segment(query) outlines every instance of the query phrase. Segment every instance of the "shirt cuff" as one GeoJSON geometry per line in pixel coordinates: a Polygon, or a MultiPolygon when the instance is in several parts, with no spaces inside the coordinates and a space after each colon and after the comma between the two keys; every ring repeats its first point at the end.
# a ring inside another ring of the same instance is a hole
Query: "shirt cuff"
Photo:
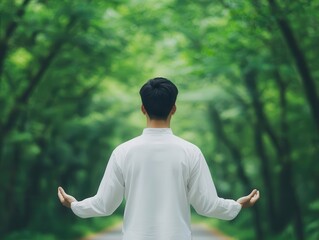
{"type": "Polygon", "coordinates": [[[70,207],[73,212],[73,213],[77,215],[75,211],[76,206],[78,202],[79,201],[73,201],[72,203],[71,201],[71,206],[70,207]]]}
{"type": "Polygon", "coordinates": [[[238,215],[242,208],[242,205],[239,203],[235,201],[235,204],[233,210],[230,215],[231,215],[231,219],[234,219],[238,215]]]}

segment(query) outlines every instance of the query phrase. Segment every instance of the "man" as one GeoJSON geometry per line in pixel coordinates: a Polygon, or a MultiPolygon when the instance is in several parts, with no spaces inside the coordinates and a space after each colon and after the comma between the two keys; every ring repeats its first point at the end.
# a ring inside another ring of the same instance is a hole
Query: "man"
{"type": "Polygon", "coordinates": [[[198,147],[174,135],[170,127],[170,120],[176,109],[175,102],[179,91],[172,82],[164,78],[153,78],[143,85],[140,91],[142,102],[141,109],[147,120],[147,126],[144,130],[142,135],[120,145],[113,151],[96,195],[90,198],[80,201],[69,195],[59,186],[58,191],[58,197],[63,205],[71,208],[76,215],[83,218],[98,216],[107,216],[112,214],[122,202],[124,195],[126,200],[123,228],[123,240],[191,240],[191,223],[190,204],[201,215],[227,220],[235,218],[243,207],[251,207],[259,198],[259,191],[253,190],[250,194],[235,201],[218,197],[209,169],[203,155],[198,147]]]}

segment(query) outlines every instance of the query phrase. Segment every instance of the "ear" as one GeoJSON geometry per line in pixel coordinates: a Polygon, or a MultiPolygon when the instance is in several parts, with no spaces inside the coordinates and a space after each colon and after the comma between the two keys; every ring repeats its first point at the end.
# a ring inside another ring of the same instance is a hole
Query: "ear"
{"type": "Polygon", "coordinates": [[[176,105],[174,103],[174,106],[173,106],[171,111],[171,115],[175,114],[175,113],[177,109],[176,105]]]}
{"type": "Polygon", "coordinates": [[[141,105],[141,110],[144,115],[148,114],[147,113],[145,109],[144,105],[141,105]]]}

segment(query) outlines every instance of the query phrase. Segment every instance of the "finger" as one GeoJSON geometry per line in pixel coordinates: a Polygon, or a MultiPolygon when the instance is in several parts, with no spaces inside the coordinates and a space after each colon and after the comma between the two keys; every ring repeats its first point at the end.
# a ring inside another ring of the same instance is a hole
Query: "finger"
{"type": "Polygon", "coordinates": [[[258,190],[254,196],[254,199],[258,200],[260,197],[260,192],[258,190]]]}
{"type": "Polygon", "coordinates": [[[65,200],[60,191],[58,189],[58,196],[61,203],[63,203],[65,200]]]}
{"type": "Polygon", "coordinates": [[[63,204],[68,201],[69,197],[69,195],[65,193],[64,189],[61,187],[59,187],[59,192],[61,196],[62,201],[61,199],[61,201],[63,204]]]}
{"type": "Polygon", "coordinates": [[[251,203],[255,204],[253,203],[257,202],[257,200],[258,200],[260,196],[259,192],[258,190],[251,200],[251,203]]]}
{"type": "Polygon", "coordinates": [[[63,192],[64,192],[64,190],[60,185],[58,188],[58,191],[63,192]]]}
{"type": "Polygon", "coordinates": [[[257,190],[255,189],[246,197],[251,198],[257,193],[257,190]]]}
{"type": "Polygon", "coordinates": [[[63,198],[67,198],[68,197],[68,193],[67,195],[62,187],[57,188],[59,189],[59,191],[63,197],[63,198]]]}

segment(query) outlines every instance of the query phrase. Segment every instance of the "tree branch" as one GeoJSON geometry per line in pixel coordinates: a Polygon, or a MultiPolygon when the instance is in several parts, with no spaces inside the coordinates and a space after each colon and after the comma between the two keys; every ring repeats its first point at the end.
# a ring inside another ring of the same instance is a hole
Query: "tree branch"
{"type": "MultiPolygon", "coordinates": [[[[52,45],[47,56],[43,60],[41,65],[38,70],[29,82],[28,86],[25,89],[16,99],[14,104],[6,119],[3,124],[0,125],[0,143],[4,139],[7,134],[11,131],[18,120],[18,117],[20,113],[22,108],[21,106],[26,104],[30,98],[35,89],[39,84],[43,77],[45,73],[48,69],[53,60],[59,52],[62,47],[64,43],[63,39],[59,38],[52,45]]],[[[65,35],[75,23],[75,19],[71,18],[65,30],[65,35]]]]}
{"type": "Polygon", "coordinates": [[[16,13],[16,17],[13,18],[13,19],[8,25],[5,31],[5,35],[4,35],[3,39],[0,40],[0,76],[2,75],[3,67],[4,62],[6,54],[8,50],[8,44],[10,39],[13,35],[18,26],[18,20],[21,19],[25,12],[26,8],[30,1],[31,0],[24,0],[24,1],[19,8],[16,13]]]}

